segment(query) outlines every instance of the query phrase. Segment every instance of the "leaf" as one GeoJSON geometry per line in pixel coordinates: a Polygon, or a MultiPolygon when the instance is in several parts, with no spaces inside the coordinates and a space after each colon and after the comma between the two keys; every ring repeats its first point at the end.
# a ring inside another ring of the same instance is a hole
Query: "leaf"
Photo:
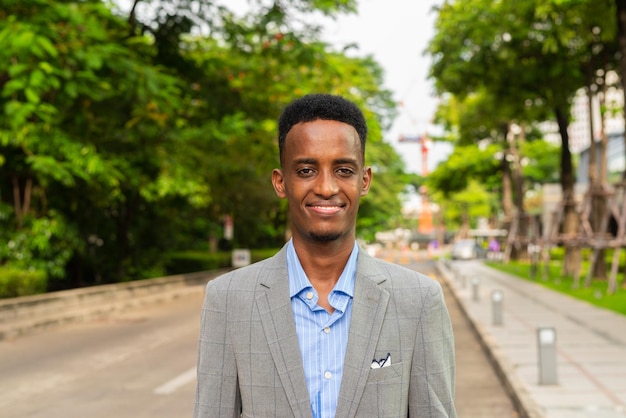
{"type": "Polygon", "coordinates": [[[50,177],[51,178],[58,181],[67,186],[71,186],[75,183],[74,179],[69,170],[60,162],[51,156],[39,155],[31,155],[26,158],[26,162],[30,165],[31,169],[40,176],[50,177]]]}
{"type": "Polygon", "coordinates": [[[26,49],[32,46],[35,38],[35,34],[30,31],[27,30],[14,34],[11,40],[14,48],[19,49],[26,49]]]}
{"type": "Polygon", "coordinates": [[[13,63],[15,64],[11,64],[8,68],[8,73],[9,77],[14,78],[18,77],[18,76],[27,71],[30,67],[30,66],[24,63],[13,63]]]}
{"type": "Polygon", "coordinates": [[[77,97],[78,95],[78,88],[77,84],[73,81],[72,80],[68,80],[65,84],[64,89],[65,92],[69,97],[73,99],[77,97]]]}
{"type": "Polygon", "coordinates": [[[50,58],[55,58],[59,55],[57,50],[51,41],[47,38],[42,36],[38,36],[36,39],[36,43],[40,46],[42,50],[46,52],[50,58]]]}
{"type": "Polygon", "coordinates": [[[2,97],[10,97],[17,93],[22,91],[26,87],[26,83],[24,79],[12,79],[4,84],[2,91],[2,97]]]}
{"type": "Polygon", "coordinates": [[[43,61],[39,63],[39,68],[44,72],[49,75],[54,73],[55,71],[54,67],[48,62],[44,61],[43,61]]]}
{"type": "Polygon", "coordinates": [[[36,91],[33,89],[29,87],[27,87],[24,91],[25,96],[27,100],[31,103],[32,103],[36,104],[40,102],[40,98],[36,91]]]}

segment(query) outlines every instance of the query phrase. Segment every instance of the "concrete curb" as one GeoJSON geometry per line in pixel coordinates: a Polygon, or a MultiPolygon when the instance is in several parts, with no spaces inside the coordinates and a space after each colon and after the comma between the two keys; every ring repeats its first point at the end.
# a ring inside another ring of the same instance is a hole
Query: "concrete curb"
{"type": "Polygon", "coordinates": [[[463,313],[470,323],[474,332],[478,337],[482,348],[487,355],[490,361],[494,367],[499,378],[505,386],[506,391],[510,396],[519,412],[521,418],[546,418],[540,407],[530,395],[527,389],[523,383],[517,376],[514,367],[486,330],[481,323],[475,320],[469,313],[465,304],[465,300],[458,295],[458,289],[453,282],[451,275],[453,274],[443,262],[439,261],[437,264],[437,269],[446,282],[463,313]]]}
{"type": "Polygon", "coordinates": [[[133,307],[170,300],[189,293],[204,291],[204,284],[228,270],[213,270],[208,271],[121,283],[96,286],[22,297],[0,300],[0,341],[17,337],[63,324],[77,322],[126,310],[133,307]]]}

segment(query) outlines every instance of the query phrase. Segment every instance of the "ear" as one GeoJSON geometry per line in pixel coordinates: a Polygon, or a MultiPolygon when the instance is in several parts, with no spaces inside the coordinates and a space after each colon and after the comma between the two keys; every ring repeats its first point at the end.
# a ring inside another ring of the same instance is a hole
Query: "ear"
{"type": "Polygon", "coordinates": [[[373,176],[371,167],[365,167],[363,173],[363,182],[360,195],[363,196],[367,195],[369,191],[371,185],[372,177],[373,176]]]}
{"type": "Polygon", "coordinates": [[[279,169],[274,169],[272,173],[272,182],[274,189],[276,193],[279,198],[284,198],[286,197],[284,177],[282,171],[279,169]]]}

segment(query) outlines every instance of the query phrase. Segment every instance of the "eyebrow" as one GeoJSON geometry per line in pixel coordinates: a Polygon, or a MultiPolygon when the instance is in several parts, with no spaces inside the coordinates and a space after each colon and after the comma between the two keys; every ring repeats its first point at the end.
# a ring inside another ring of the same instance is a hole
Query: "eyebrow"
{"type": "Polygon", "coordinates": [[[313,164],[317,163],[317,160],[313,158],[299,158],[301,159],[296,159],[293,161],[295,165],[309,164],[313,164]]]}
{"type": "Polygon", "coordinates": [[[342,164],[352,164],[357,165],[359,164],[359,160],[358,159],[348,158],[342,158],[334,161],[335,163],[342,164]]]}
{"type": "MultiPolygon", "coordinates": [[[[334,165],[335,164],[351,164],[358,165],[359,161],[357,159],[349,158],[341,158],[333,160],[334,165]]],[[[318,160],[314,158],[299,158],[301,159],[296,159],[294,160],[294,164],[298,165],[305,164],[315,164],[319,161],[318,160]]]]}

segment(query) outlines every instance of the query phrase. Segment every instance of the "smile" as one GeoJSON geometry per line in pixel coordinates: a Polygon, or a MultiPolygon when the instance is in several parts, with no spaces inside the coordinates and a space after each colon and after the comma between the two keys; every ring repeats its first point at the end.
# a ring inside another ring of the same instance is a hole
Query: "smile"
{"type": "Polygon", "coordinates": [[[343,205],[334,205],[330,206],[326,205],[309,205],[309,209],[314,212],[319,213],[317,214],[330,215],[335,214],[339,212],[343,209],[343,205]]]}

